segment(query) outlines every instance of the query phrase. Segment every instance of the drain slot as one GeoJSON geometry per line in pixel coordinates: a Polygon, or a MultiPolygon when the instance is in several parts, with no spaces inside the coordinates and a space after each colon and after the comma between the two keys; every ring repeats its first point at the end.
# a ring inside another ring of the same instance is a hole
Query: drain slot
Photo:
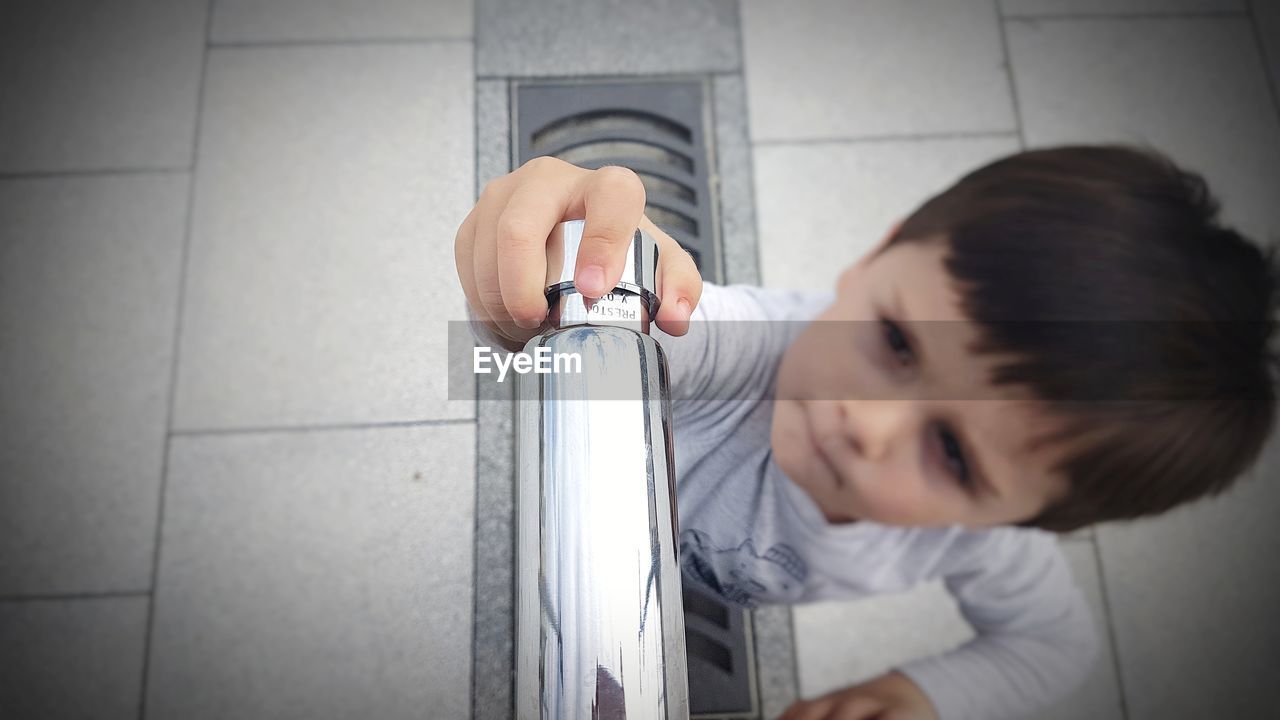
{"type": "Polygon", "coordinates": [[[651,135],[666,135],[684,143],[692,143],[692,132],[689,128],[671,120],[651,113],[621,108],[582,113],[556,121],[532,134],[531,141],[533,150],[540,154],[553,154],[576,138],[586,135],[610,135],[620,137],[645,137],[651,135]]]}
{"type": "Polygon", "coordinates": [[[640,141],[609,139],[603,139],[579,143],[556,154],[560,158],[578,165],[597,164],[609,164],[628,165],[635,161],[646,161],[655,165],[668,167],[680,172],[689,173],[693,171],[694,163],[692,158],[664,147],[654,146],[640,141]],[[608,162],[601,158],[609,158],[608,162]]]}
{"type": "Polygon", "coordinates": [[[636,172],[645,186],[647,202],[646,213],[653,222],[690,252],[705,279],[723,283],[714,193],[710,183],[712,158],[707,139],[708,112],[705,82],[689,80],[651,81],[558,81],[530,80],[512,83],[514,167],[538,156],[549,155],[592,170],[608,165],[625,166],[636,172]]]}
{"type": "Polygon", "coordinates": [[[751,642],[752,629],[748,612],[740,608],[727,606],[716,597],[703,592],[694,582],[686,579],[683,588],[685,610],[686,644],[690,683],[690,700],[693,717],[705,716],[743,718],[757,718],[754,670],[755,654],[751,642]]]}

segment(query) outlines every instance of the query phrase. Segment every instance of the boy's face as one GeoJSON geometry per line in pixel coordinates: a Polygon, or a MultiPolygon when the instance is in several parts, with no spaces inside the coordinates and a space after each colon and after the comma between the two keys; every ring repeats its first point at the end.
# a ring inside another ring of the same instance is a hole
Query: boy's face
{"type": "Polygon", "coordinates": [[[1033,435],[1052,427],[1029,394],[1019,388],[991,386],[986,375],[996,361],[965,349],[978,337],[977,328],[961,314],[959,298],[943,265],[945,243],[934,241],[897,244],[873,259],[874,251],[839,276],[836,301],[798,336],[785,353],[779,371],[770,442],[780,469],[815,500],[830,523],[861,520],[898,525],[961,525],[977,527],[1016,523],[1032,518],[1068,489],[1065,479],[1048,472],[1054,456],[1048,447],[1025,447],[1033,435]]]}

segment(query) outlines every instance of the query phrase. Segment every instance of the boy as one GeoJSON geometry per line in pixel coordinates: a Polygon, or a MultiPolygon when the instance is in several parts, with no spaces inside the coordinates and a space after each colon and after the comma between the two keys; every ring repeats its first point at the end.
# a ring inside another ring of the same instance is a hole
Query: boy
{"type": "Polygon", "coordinates": [[[586,233],[575,282],[584,295],[598,298],[621,275],[622,251],[637,225],[658,238],[663,295],[655,333],[670,358],[681,557],[687,577],[742,605],[803,602],[901,591],[926,580],[942,578],[977,637],[948,653],[907,663],[880,677],[791,707],[784,718],[958,719],[1024,716],[1069,691],[1087,675],[1099,644],[1091,617],[1051,534],[1101,521],[1150,515],[1226,488],[1257,458],[1273,424],[1275,357],[1268,348],[1280,293],[1276,261],[1221,225],[1202,181],[1154,153],[1118,147],[1072,147],[1021,153],[978,169],[920,207],[839,279],[835,293],[771,291],[752,287],[703,285],[688,255],[643,216],[644,190],[634,172],[614,167],[591,171],[543,157],[490,184],[458,232],[455,260],[479,335],[515,350],[547,313],[542,294],[545,237],[562,218],[586,217],[586,233]]]}

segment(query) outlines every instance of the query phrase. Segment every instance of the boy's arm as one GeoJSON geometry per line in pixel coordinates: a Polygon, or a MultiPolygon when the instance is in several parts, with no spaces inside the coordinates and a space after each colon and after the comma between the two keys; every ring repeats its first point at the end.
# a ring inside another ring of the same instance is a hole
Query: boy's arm
{"type": "Polygon", "coordinates": [[[947,653],[907,663],[897,668],[930,698],[941,720],[982,719],[1028,716],[1073,690],[1088,676],[1098,651],[1097,632],[1087,603],[1075,583],[1053,535],[1032,529],[1002,528],[994,531],[969,552],[968,568],[945,576],[945,583],[978,637],[947,653]]]}
{"type": "Polygon", "coordinates": [[[673,400],[744,400],[762,397],[767,391],[781,355],[804,324],[828,305],[833,299],[832,293],[777,290],[745,285],[718,285],[704,281],[702,298],[690,319],[688,332],[682,336],[671,336],[652,326],[651,333],[659,342],[668,358],[671,374],[671,396],[673,400]]]}

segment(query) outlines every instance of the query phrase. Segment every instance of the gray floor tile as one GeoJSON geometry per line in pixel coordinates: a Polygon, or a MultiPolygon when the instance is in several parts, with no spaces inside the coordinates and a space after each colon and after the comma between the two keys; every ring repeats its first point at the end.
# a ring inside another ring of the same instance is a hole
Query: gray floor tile
{"type": "Polygon", "coordinates": [[[209,428],[474,417],[474,401],[447,399],[447,321],[467,319],[451,250],[457,227],[472,206],[475,166],[471,48],[462,42],[416,46],[394,45],[230,49],[211,52],[203,121],[176,413],[179,428],[209,428]]]}
{"type": "Polygon", "coordinates": [[[1152,144],[1188,167],[1204,173],[1212,189],[1223,198],[1225,219],[1258,238],[1280,234],[1280,205],[1275,202],[1276,187],[1280,187],[1280,127],[1269,94],[1252,26],[1247,18],[1088,20],[1043,22],[1011,21],[1007,25],[1026,138],[1034,146],[1081,142],[1125,141],[1152,144]]]}
{"type": "Polygon", "coordinates": [[[1277,112],[1280,113],[1280,3],[1266,0],[1255,0],[1252,4],[1253,15],[1261,44],[1267,61],[1269,78],[1273,89],[1273,97],[1278,103],[1277,112]]]}
{"type": "Polygon", "coordinates": [[[213,42],[252,43],[286,41],[435,38],[448,37],[469,37],[472,33],[472,0],[290,0],[218,0],[214,5],[211,35],[213,42]]]}
{"type": "Polygon", "coordinates": [[[0,585],[0,596],[137,590],[149,588],[168,402],[188,184],[185,174],[2,181],[0,185],[0,374],[5,380],[0,403],[0,585]]]}
{"type": "Polygon", "coordinates": [[[544,76],[734,71],[741,68],[737,3],[733,0],[688,0],[662,3],[660,8],[627,0],[477,0],[477,74],[484,76],[544,76]]]}
{"type": "Polygon", "coordinates": [[[1280,646],[1280,567],[1274,555],[1280,544],[1280,525],[1275,521],[1280,499],[1280,438],[1274,437],[1265,463],[1223,497],[1178,509],[1159,519],[1099,527],[1099,541],[1127,702],[1132,720],[1188,720],[1211,717],[1263,718],[1276,716],[1280,667],[1276,662],[1276,648],[1280,646]]]}
{"type": "Polygon", "coordinates": [[[55,0],[21,0],[0,5],[0,172],[12,173],[94,169],[189,166],[192,154],[198,90],[205,40],[206,0],[124,0],[108,4],[55,0]]]}
{"type": "Polygon", "coordinates": [[[1014,131],[1016,126],[996,10],[991,0],[879,0],[855,3],[832,0],[797,5],[766,0],[743,0],[743,38],[752,137],[757,141],[838,138],[947,132],[1014,131]]]}
{"type": "Polygon", "coordinates": [[[1013,136],[979,139],[931,140],[809,144],[789,146],[758,146],[754,152],[756,199],[763,284],[768,287],[807,289],[816,287],[833,288],[838,274],[880,241],[897,221],[906,217],[923,201],[982,164],[1018,150],[1018,142],[1013,136]]]}
{"type": "Polygon", "coordinates": [[[955,603],[939,581],[922,585],[906,593],[872,597],[856,601],[804,605],[793,607],[798,671],[801,697],[811,698],[876,676],[905,661],[942,652],[973,638],[973,632],[960,614],[955,603]]]}
{"type": "Polygon", "coordinates": [[[1032,716],[1037,720],[1121,720],[1125,718],[1116,661],[1110,640],[1109,619],[1094,544],[1089,540],[1071,539],[1060,544],[1071,567],[1073,577],[1086,596],[1093,614],[1100,642],[1100,652],[1091,674],[1078,689],[1049,708],[1032,716]]]}
{"type": "Polygon", "coordinates": [[[1045,15],[1054,16],[1093,14],[1150,14],[1200,12],[1244,12],[1247,0],[1000,0],[1002,12],[1007,16],[1045,15]]]}
{"type": "Polygon", "coordinates": [[[148,599],[144,597],[125,597],[0,603],[0,716],[14,720],[60,720],[64,718],[90,718],[109,720],[137,718],[142,680],[148,599]]]}
{"type": "Polygon", "coordinates": [[[472,423],[349,431],[185,437],[173,440],[151,653],[147,715],[156,718],[461,718],[469,716],[475,456],[475,435],[472,423]]]}

